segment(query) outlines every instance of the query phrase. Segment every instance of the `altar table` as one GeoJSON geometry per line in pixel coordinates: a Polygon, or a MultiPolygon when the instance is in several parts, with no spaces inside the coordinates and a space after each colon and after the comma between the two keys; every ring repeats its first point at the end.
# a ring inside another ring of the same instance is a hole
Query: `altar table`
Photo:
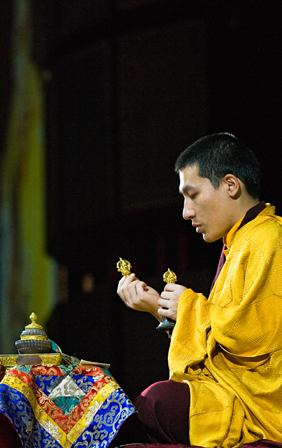
{"type": "MultiPolygon", "coordinates": [[[[25,365],[11,368],[5,374],[0,384],[0,413],[10,420],[18,434],[24,448],[88,448],[92,447],[101,448],[107,448],[118,432],[124,422],[136,412],[133,404],[108,371],[98,366],[74,365],[25,365]]],[[[1,446],[1,427],[0,429],[0,448],[1,446]]],[[[0,422],[5,420],[1,417],[0,422]]]]}

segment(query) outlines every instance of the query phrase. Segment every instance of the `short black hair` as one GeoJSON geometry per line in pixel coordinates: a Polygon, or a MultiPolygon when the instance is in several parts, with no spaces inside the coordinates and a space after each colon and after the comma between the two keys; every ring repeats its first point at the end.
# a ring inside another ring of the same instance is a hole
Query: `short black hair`
{"type": "Polygon", "coordinates": [[[214,187],[218,188],[222,180],[226,174],[232,174],[239,178],[244,184],[249,195],[256,199],[260,197],[261,166],[254,153],[235,136],[226,132],[222,132],[206,136],[199,139],[183,151],[176,160],[175,171],[178,172],[188,166],[197,164],[199,169],[199,176],[208,178],[214,187]]]}

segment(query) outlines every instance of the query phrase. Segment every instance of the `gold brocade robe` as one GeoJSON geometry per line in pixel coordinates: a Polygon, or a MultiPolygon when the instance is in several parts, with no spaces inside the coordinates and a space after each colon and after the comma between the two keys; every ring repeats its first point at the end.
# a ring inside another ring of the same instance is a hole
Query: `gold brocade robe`
{"type": "Polygon", "coordinates": [[[201,294],[196,293],[190,289],[186,290],[179,299],[177,321],[173,332],[169,354],[170,378],[176,381],[188,383],[191,395],[189,426],[190,444],[196,446],[229,448],[263,439],[282,442],[282,218],[275,215],[275,208],[268,204],[265,209],[254,219],[238,230],[238,223],[227,235],[226,242],[229,249],[225,263],[208,300],[201,294]]]}

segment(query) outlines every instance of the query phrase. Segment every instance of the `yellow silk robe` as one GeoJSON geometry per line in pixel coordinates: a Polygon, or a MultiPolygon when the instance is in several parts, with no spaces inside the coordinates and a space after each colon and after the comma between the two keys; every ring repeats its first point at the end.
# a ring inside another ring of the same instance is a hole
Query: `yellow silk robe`
{"type": "Polygon", "coordinates": [[[282,218],[275,215],[275,208],[268,203],[265,209],[254,219],[237,230],[239,223],[227,234],[226,243],[228,248],[226,261],[208,300],[204,296],[189,289],[184,292],[179,300],[176,326],[173,332],[169,354],[170,379],[188,383],[191,395],[189,426],[190,444],[206,447],[220,447],[227,448],[236,447],[262,439],[268,439],[282,443],[282,218]]]}

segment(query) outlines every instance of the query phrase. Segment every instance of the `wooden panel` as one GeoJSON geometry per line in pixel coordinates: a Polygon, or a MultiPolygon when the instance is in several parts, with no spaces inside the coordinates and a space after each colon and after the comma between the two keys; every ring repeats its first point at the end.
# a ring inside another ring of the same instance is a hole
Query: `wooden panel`
{"type": "Polygon", "coordinates": [[[165,3],[165,0],[117,0],[117,7],[121,10],[125,10],[133,8],[138,7],[145,5],[149,5],[155,3],[165,3]]]}
{"type": "Polygon", "coordinates": [[[114,188],[113,142],[112,123],[112,98],[111,47],[108,42],[102,42],[62,60],[54,69],[52,79],[48,89],[48,147],[47,156],[49,179],[48,191],[50,226],[51,233],[56,233],[73,228],[78,228],[89,225],[98,220],[113,216],[114,204],[113,192],[114,188]]]}
{"type": "Polygon", "coordinates": [[[107,17],[110,13],[110,0],[60,0],[58,7],[59,16],[59,20],[60,30],[62,35],[66,35],[84,28],[84,27],[89,26],[94,22],[94,23],[98,20],[107,17]]]}
{"type": "Polygon", "coordinates": [[[144,31],[117,38],[117,51],[119,90],[120,173],[121,196],[122,212],[127,213],[153,207],[167,206],[178,202],[178,177],[174,171],[175,160],[179,153],[197,138],[205,134],[207,127],[207,88],[205,54],[205,28],[202,21],[177,24],[157,29],[144,31]]]}

